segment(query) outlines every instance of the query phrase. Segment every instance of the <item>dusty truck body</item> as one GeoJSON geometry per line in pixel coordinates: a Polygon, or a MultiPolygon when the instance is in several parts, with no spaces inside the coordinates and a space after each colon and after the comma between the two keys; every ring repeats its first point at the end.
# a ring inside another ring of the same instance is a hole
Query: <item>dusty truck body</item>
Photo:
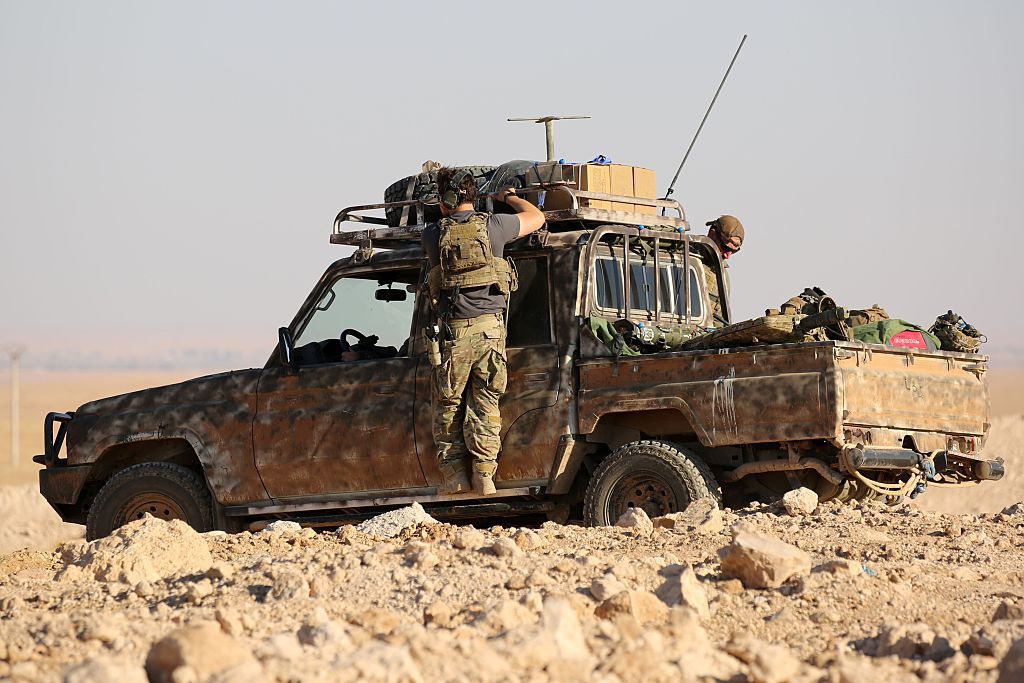
{"type": "MultiPolygon", "coordinates": [[[[422,201],[412,200],[347,208],[337,218],[331,241],[357,249],[328,268],[280,338],[265,367],[205,377],[87,403],[74,412],[47,415],[40,491],[67,522],[86,523],[93,538],[145,513],[186,520],[198,528],[255,529],[275,519],[292,519],[312,527],[337,525],[417,500],[439,519],[532,514],[610,524],[629,507],[643,507],[651,516],[681,510],[699,496],[733,502],[771,498],[798,486],[814,487],[823,498],[898,497],[932,485],[966,485],[1001,476],[1002,463],[980,457],[989,419],[984,356],[911,350],[849,342],[819,342],[616,357],[584,324],[594,317],[697,330],[713,326],[706,277],[728,291],[720,254],[706,237],[691,234],[681,207],[674,201],[644,200],[558,188],[571,200],[565,208],[546,212],[549,227],[506,247],[520,280],[508,309],[508,390],[502,401],[502,447],[495,496],[437,495],[438,472],[431,430],[431,372],[422,331],[431,315],[423,290],[422,201]],[[659,216],[586,207],[586,200],[623,200],[676,214],[659,216]],[[401,209],[401,225],[390,227],[370,212],[401,209]],[[380,226],[351,232],[352,221],[380,226]]],[[[722,313],[729,320],[728,299],[722,298],[722,313]]]]}

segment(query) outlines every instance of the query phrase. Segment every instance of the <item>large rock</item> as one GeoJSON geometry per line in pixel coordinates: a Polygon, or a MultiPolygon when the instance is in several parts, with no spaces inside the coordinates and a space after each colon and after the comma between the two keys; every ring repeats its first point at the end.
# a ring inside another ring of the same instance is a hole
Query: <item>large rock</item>
{"type": "Polygon", "coordinates": [[[410,506],[393,510],[371,518],[357,525],[356,529],[363,533],[380,538],[392,538],[400,535],[404,531],[425,524],[437,524],[437,521],[426,512],[419,503],[414,502],[410,506]]]}
{"type": "Polygon", "coordinates": [[[999,676],[996,683],[1018,683],[1024,680],[1024,637],[1013,643],[1000,663],[998,668],[999,676]]]}
{"type": "Polygon", "coordinates": [[[710,608],[706,592],[700,581],[691,567],[688,565],[678,574],[668,577],[655,593],[666,605],[673,606],[680,605],[693,609],[700,618],[710,618],[710,608]]]}
{"type": "Polygon", "coordinates": [[[500,634],[535,620],[534,613],[519,603],[509,599],[503,599],[494,604],[481,617],[479,622],[493,634],[500,634]]]}
{"type": "Polygon", "coordinates": [[[558,680],[579,680],[587,678],[593,664],[591,653],[586,643],[581,623],[569,600],[562,596],[551,596],[544,601],[539,628],[522,634],[512,634],[503,645],[516,657],[518,666],[528,669],[539,669],[547,666],[550,674],[552,666],[558,668],[564,673],[572,672],[573,675],[558,677],[558,680]]]}
{"type": "Polygon", "coordinates": [[[748,588],[776,588],[792,577],[809,573],[811,566],[811,560],[808,554],[796,547],[751,529],[739,528],[734,530],[735,535],[732,543],[719,551],[722,573],[726,577],[737,578],[748,588]]]}
{"type": "Polygon", "coordinates": [[[1001,620],[1024,620],[1024,606],[1008,600],[1003,600],[997,607],[992,618],[993,622],[1001,620]]]}
{"type": "Polygon", "coordinates": [[[351,648],[351,641],[345,627],[335,620],[330,619],[324,607],[317,607],[311,614],[307,616],[296,635],[299,642],[315,648],[319,651],[324,651],[329,648],[346,649],[351,648]]]}
{"type": "Polygon", "coordinates": [[[170,576],[203,573],[214,563],[206,540],[186,523],[180,520],[164,521],[148,515],[143,519],[134,521],[115,530],[112,535],[72,549],[65,553],[65,559],[71,565],[79,567],[99,581],[118,582],[135,585],[143,581],[154,582],[170,576]]]}
{"type": "Polygon", "coordinates": [[[709,498],[700,498],[690,503],[685,510],[652,519],[655,528],[663,528],[681,532],[693,532],[705,535],[713,535],[725,529],[725,522],[716,500],[709,498]]]}
{"type": "Polygon", "coordinates": [[[785,647],[766,643],[748,635],[741,635],[733,638],[726,646],[727,652],[748,665],[752,680],[756,683],[786,683],[797,678],[802,666],[800,660],[785,647]]]}
{"type": "Polygon", "coordinates": [[[644,509],[633,507],[628,510],[616,521],[615,526],[631,529],[634,533],[644,536],[648,536],[653,532],[654,526],[644,509]]]}
{"type": "Polygon", "coordinates": [[[144,669],[136,663],[112,659],[108,657],[98,657],[68,669],[64,676],[64,683],[109,683],[115,681],[119,683],[147,683],[147,678],[144,669]]]}
{"type": "Polygon", "coordinates": [[[784,495],[782,501],[784,507],[789,515],[794,516],[807,516],[812,514],[817,507],[819,501],[818,496],[813,490],[804,487],[789,491],[784,495]]]}
{"type": "Polygon", "coordinates": [[[894,656],[904,659],[924,659],[939,661],[953,655],[954,651],[947,639],[936,634],[931,627],[923,623],[885,625],[876,640],[874,651],[869,653],[877,657],[894,656]]]}
{"type": "Polygon", "coordinates": [[[214,622],[201,622],[173,631],[152,646],[146,658],[145,667],[151,683],[170,683],[192,675],[199,682],[215,677],[235,681],[245,680],[245,676],[254,681],[263,679],[262,669],[250,651],[235,639],[222,632],[219,625],[214,622]],[[178,671],[182,669],[188,670],[187,674],[178,671]]]}
{"type": "Polygon", "coordinates": [[[602,602],[626,589],[626,587],[614,574],[609,572],[602,577],[598,577],[592,580],[590,588],[590,592],[597,601],[602,602]]]}
{"type": "Polygon", "coordinates": [[[487,540],[484,534],[477,529],[469,526],[460,529],[456,535],[453,542],[454,547],[461,549],[469,549],[471,550],[479,548],[485,544],[487,540]]]}
{"type": "Polygon", "coordinates": [[[659,598],[650,592],[626,590],[614,595],[600,604],[595,611],[595,615],[601,619],[614,620],[620,616],[632,616],[640,625],[651,624],[664,624],[668,616],[669,609],[659,598]]]}

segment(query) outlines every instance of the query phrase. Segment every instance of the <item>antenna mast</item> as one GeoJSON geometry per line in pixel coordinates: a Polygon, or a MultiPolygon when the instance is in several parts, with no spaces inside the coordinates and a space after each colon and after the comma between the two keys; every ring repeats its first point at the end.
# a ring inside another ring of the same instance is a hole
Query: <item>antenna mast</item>
{"type": "Polygon", "coordinates": [[[546,147],[547,161],[552,161],[556,160],[554,149],[554,121],[563,120],[590,119],[590,116],[541,116],[543,117],[511,118],[506,119],[509,122],[529,122],[542,123],[545,125],[546,147]]]}
{"type": "Polygon", "coordinates": [[[732,58],[725,73],[693,138],[670,184],[665,196],[666,200],[674,192],[674,186],[679,176],[682,169],[685,164],[704,125],[716,101],[747,38],[747,34],[744,34],[735,53],[732,58]]]}

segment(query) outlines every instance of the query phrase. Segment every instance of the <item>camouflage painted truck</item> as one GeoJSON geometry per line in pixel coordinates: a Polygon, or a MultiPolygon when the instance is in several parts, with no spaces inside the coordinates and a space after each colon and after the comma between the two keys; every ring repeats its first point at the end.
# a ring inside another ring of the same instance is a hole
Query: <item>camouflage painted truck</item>
{"type": "MultiPolygon", "coordinates": [[[[280,518],[311,526],[335,526],[416,501],[439,519],[524,515],[608,525],[630,507],[642,507],[651,517],[684,509],[695,498],[708,497],[734,504],[773,498],[799,486],[811,487],[824,499],[895,498],[928,486],[961,486],[1001,477],[1002,462],[981,457],[988,426],[987,356],[836,341],[755,345],[726,349],[616,355],[590,333],[587,322],[598,318],[698,330],[712,326],[706,275],[726,291],[722,260],[710,239],[691,233],[679,203],[540,186],[531,189],[560,193],[562,207],[546,211],[548,227],[507,247],[520,281],[508,309],[508,389],[501,404],[503,444],[495,496],[437,495],[440,480],[431,433],[431,372],[421,331],[431,315],[421,286],[425,272],[419,237],[427,205],[417,198],[342,210],[330,241],[356,250],[329,266],[286,329],[264,367],[223,373],[103,399],[45,418],[40,490],[64,521],[86,524],[91,539],[145,514],[185,520],[198,529],[254,530],[280,518]],[[373,215],[384,208],[391,220],[373,215]]],[[[730,318],[728,298],[721,302],[724,318],[730,318]]]]}

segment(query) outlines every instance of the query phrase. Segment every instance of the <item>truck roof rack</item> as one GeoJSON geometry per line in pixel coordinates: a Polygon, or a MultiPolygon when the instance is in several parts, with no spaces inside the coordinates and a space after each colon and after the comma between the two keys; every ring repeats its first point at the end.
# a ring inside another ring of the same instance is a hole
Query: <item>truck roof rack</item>
{"type": "MultiPolygon", "coordinates": [[[[679,202],[669,199],[649,199],[579,190],[565,183],[533,184],[516,190],[522,196],[555,190],[566,193],[570,201],[568,208],[544,211],[549,230],[554,232],[593,227],[603,224],[617,224],[652,227],[663,226],[686,232],[690,229],[683,207],[679,202]],[[652,207],[676,212],[678,216],[611,210],[581,204],[580,199],[652,207]]],[[[386,248],[397,248],[419,240],[426,223],[424,206],[438,203],[435,198],[419,199],[352,206],[342,209],[335,219],[330,241],[334,244],[354,246],[367,251],[373,247],[386,248]],[[389,227],[386,219],[378,215],[364,215],[368,212],[409,206],[410,211],[403,211],[403,216],[408,216],[409,224],[389,227]],[[342,225],[347,222],[369,224],[377,226],[359,230],[343,230],[342,225]]],[[[493,210],[493,195],[486,195],[487,210],[493,210]]]]}

